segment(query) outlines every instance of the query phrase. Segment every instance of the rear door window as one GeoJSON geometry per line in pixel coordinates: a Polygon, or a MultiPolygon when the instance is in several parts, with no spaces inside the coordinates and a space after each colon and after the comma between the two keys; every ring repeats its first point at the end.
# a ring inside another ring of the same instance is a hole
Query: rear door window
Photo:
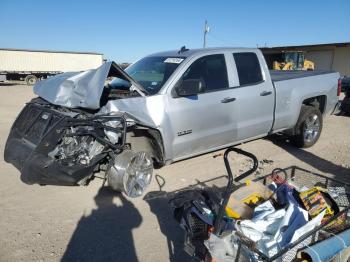
{"type": "Polygon", "coordinates": [[[225,58],[223,54],[216,54],[214,55],[210,55],[202,57],[195,61],[186,71],[183,76],[181,80],[195,79],[202,79],[205,83],[205,91],[207,92],[219,90],[228,88],[228,82],[227,71],[226,67],[225,58]]]}
{"type": "Polygon", "coordinates": [[[256,84],[263,81],[263,79],[261,69],[258,58],[256,54],[252,52],[244,52],[242,53],[234,53],[233,55],[236,65],[238,75],[239,79],[240,85],[251,85],[256,84]]]}

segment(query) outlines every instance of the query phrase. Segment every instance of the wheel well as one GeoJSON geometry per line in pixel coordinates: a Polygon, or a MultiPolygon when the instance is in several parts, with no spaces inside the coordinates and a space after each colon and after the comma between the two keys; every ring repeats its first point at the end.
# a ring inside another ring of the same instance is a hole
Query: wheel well
{"type": "MultiPolygon", "coordinates": [[[[311,106],[312,106],[319,109],[322,115],[325,111],[326,107],[326,96],[324,95],[320,96],[318,96],[305,99],[302,103],[302,105],[311,106]]],[[[292,136],[296,135],[298,131],[296,130],[296,126],[284,131],[285,134],[292,136]]],[[[299,116],[300,118],[300,115],[299,116]]]]}
{"type": "Polygon", "coordinates": [[[164,152],[162,136],[158,130],[150,128],[138,126],[136,126],[127,132],[126,142],[131,146],[131,150],[138,152],[143,151],[150,153],[155,163],[155,167],[159,167],[164,166],[164,152]]]}
{"type": "Polygon", "coordinates": [[[322,114],[325,112],[326,102],[326,96],[324,95],[320,96],[318,96],[309,98],[304,100],[302,104],[315,107],[319,109],[322,114]]]}

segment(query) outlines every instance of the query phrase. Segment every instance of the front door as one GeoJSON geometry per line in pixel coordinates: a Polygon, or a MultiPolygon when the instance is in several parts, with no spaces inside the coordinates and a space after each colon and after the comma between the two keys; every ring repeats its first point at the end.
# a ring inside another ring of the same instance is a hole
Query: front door
{"type": "Polygon", "coordinates": [[[170,120],[173,132],[173,159],[177,159],[187,157],[193,155],[221,146],[231,143],[236,139],[236,135],[233,130],[232,125],[235,118],[235,114],[232,110],[232,105],[236,99],[232,96],[233,92],[229,87],[225,57],[224,54],[214,54],[201,57],[194,61],[187,69],[181,78],[178,83],[184,80],[193,79],[201,79],[205,85],[204,92],[194,96],[184,97],[169,96],[168,114],[172,116],[170,120]]]}

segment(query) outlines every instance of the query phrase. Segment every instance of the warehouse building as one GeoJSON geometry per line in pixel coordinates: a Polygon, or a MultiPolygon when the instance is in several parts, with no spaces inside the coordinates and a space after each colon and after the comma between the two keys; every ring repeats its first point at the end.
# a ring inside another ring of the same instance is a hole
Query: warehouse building
{"type": "Polygon", "coordinates": [[[268,64],[269,68],[272,68],[273,61],[277,61],[281,55],[283,51],[303,51],[305,54],[305,58],[315,63],[315,70],[319,69],[332,70],[338,71],[342,76],[346,75],[350,75],[350,42],[344,42],[342,43],[316,44],[314,45],[288,46],[283,46],[267,48],[260,48],[264,55],[268,64]]]}

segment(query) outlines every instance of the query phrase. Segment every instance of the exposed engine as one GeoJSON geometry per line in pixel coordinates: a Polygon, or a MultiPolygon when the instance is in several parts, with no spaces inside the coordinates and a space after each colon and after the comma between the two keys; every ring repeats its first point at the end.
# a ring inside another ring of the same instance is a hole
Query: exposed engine
{"type": "Polygon", "coordinates": [[[74,133],[76,133],[76,128],[72,128],[67,130],[65,135],[63,137],[61,142],[53,151],[49,153],[49,156],[56,159],[61,160],[61,162],[67,165],[74,165],[78,164],[85,165],[89,164],[92,158],[99,154],[104,150],[105,146],[98,142],[93,137],[87,136],[74,136],[74,133]]]}
{"type": "MultiPolygon", "coordinates": [[[[122,192],[131,197],[139,197],[150,183],[153,170],[153,163],[151,158],[147,152],[133,152],[125,146],[125,135],[128,124],[124,118],[120,116],[97,116],[90,118],[80,115],[76,118],[72,119],[67,123],[68,127],[63,129],[62,137],[57,145],[52,151],[48,153],[48,156],[64,165],[73,167],[77,165],[86,166],[93,164],[94,160],[103,156],[104,162],[106,164],[105,175],[109,185],[114,189],[122,192]]],[[[91,176],[87,176],[77,183],[79,184],[87,184],[91,176]]],[[[102,162],[99,162],[97,170],[102,162]]]]}

